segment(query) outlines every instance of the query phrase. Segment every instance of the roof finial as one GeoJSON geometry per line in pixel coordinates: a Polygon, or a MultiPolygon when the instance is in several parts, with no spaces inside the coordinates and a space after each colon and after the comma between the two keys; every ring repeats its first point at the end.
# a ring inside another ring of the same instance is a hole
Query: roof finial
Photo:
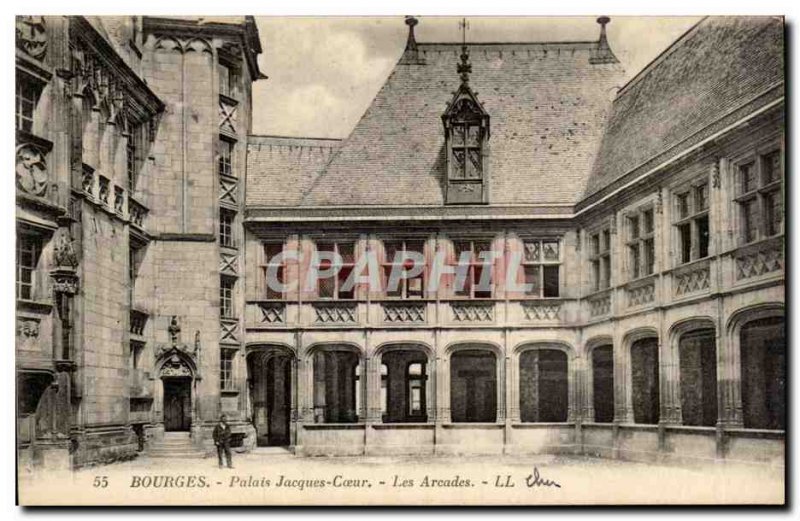
{"type": "Polygon", "coordinates": [[[405,23],[409,28],[408,38],[407,39],[406,50],[411,50],[415,52],[417,51],[417,44],[415,38],[414,27],[419,23],[417,18],[410,16],[405,16],[405,23]]]}
{"type": "Polygon", "coordinates": [[[420,61],[417,43],[415,38],[414,27],[419,23],[418,19],[412,16],[405,16],[405,23],[409,28],[408,36],[405,50],[400,62],[402,64],[423,64],[422,59],[420,61]]]}
{"type": "Polygon", "coordinates": [[[462,30],[462,52],[460,56],[461,62],[457,66],[457,71],[459,74],[463,85],[467,85],[469,82],[469,75],[472,70],[471,65],[469,62],[469,54],[466,42],[466,32],[469,27],[469,25],[465,18],[464,18],[458,23],[462,30]]]}
{"type": "Polygon", "coordinates": [[[601,30],[598,45],[599,48],[608,48],[608,44],[606,30],[606,25],[610,22],[610,18],[607,16],[602,16],[597,19],[597,23],[601,25],[601,30]]]}
{"type": "Polygon", "coordinates": [[[618,63],[618,61],[611,50],[607,40],[606,26],[610,21],[609,16],[600,16],[597,20],[597,22],[601,27],[600,35],[595,53],[590,59],[590,63],[596,64],[605,63],[618,63]]]}

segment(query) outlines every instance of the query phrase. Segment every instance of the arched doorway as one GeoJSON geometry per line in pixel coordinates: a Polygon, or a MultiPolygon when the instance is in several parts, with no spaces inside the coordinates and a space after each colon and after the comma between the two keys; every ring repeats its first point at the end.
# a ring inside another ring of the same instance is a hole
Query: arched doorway
{"type": "Polygon", "coordinates": [[[162,379],[164,389],[163,393],[164,407],[164,428],[166,432],[181,431],[189,431],[191,426],[191,379],[187,377],[166,377],[162,379]]]}
{"type": "Polygon", "coordinates": [[[159,354],[156,366],[157,372],[161,381],[161,398],[164,432],[187,432],[191,430],[192,422],[195,416],[195,404],[193,399],[195,382],[199,377],[196,370],[196,363],[193,357],[185,348],[174,347],[164,350],[159,354]]]}
{"type": "Polygon", "coordinates": [[[256,431],[256,446],[291,446],[292,390],[294,356],[288,350],[278,347],[260,348],[249,353],[247,359],[251,421],[256,431]]]}

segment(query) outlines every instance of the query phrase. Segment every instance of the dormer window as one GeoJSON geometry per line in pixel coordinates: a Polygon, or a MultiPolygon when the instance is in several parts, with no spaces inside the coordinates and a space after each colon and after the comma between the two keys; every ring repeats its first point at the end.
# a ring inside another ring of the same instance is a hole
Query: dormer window
{"type": "Polygon", "coordinates": [[[482,150],[483,132],[481,125],[480,114],[476,111],[474,106],[468,99],[462,99],[460,103],[459,117],[452,120],[452,132],[451,157],[452,161],[451,178],[455,180],[470,179],[482,180],[483,174],[482,150]]]}
{"type": "Polygon", "coordinates": [[[443,117],[447,155],[447,176],[446,201],[450,204],[471,204],[488,202],[488,193],[486,187],[486,148],[489,137],[489,116],[483,108],[469,85],[469,74],[471,67],[468,61],[468,50],[463,46],[458,72],[461,76],[461,84],[443,117]]]}

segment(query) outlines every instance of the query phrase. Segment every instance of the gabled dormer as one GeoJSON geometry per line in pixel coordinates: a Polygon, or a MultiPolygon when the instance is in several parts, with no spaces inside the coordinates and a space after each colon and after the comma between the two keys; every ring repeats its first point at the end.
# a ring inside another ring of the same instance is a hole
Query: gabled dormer
{"type": "Polygon", "coordinates": [[[461,83],[442,117],[445,135],[446,163],[446,204],[465,204],[488,203],[488,142],[490,135],[490,118],[468,83],[471,70],[468,50],[465,44],[462,48],[461,61],[456,67],[461,79],[461,83]]]}

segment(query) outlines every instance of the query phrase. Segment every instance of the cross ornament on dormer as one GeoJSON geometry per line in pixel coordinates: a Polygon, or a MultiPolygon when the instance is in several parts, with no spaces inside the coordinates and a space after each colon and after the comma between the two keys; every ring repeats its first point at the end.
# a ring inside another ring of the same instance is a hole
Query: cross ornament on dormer
{"type": "Polygon", "coordinates": [[[459,26],[462,30],[462,52],[460,56],[462,62],[457,65],[457,71],[461,78],[462,84],[467,85],[469,82],[469,75],[472,71],[471,65],[469,62],[469,55],[466,43],[466,32],[469,27],[469,24],[465,18],[461,18],[463,19],[459,22],[459,26]]]}

